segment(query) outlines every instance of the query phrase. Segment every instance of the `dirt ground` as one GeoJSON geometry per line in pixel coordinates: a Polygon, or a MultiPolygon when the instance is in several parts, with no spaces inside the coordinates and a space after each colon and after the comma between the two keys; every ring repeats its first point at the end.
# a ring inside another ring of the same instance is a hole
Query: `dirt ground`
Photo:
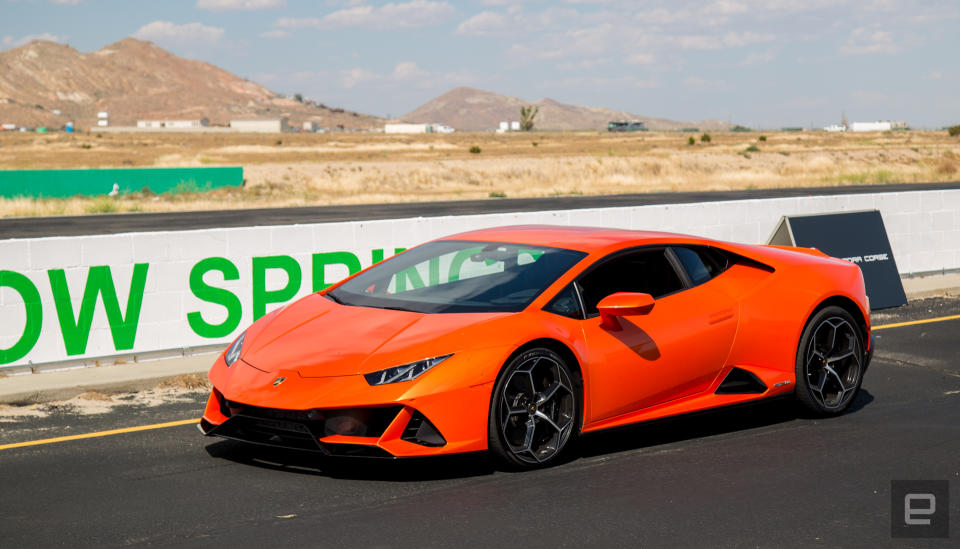
{"type": "Polygon", "coordinates": [[[960,179],[960,139],[949,137],[946,131],[918,131],[834,134],[823,132],[715,132],[707,138],[700,133],[660,132],[613,134],[602,132],[532,132],[524,134],[462,133],[441,135],[327,134],[0,134],[0,169],[50,169],[124,167],[244,166],[245,188],[200,193],[57,199],[0,199],[0,217],[343,204],[695,190],[717,190],[945,181],[960,179]]]}

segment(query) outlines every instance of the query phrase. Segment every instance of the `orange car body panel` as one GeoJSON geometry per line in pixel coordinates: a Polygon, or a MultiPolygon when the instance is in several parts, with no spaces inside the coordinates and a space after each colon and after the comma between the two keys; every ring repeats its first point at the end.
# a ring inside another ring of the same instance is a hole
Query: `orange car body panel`
{"type": "Polygon", "coordinates": [[[562,344],[577,361],[583,381],[583,432],[591,431],[792,393],[795,382],[794,366],[798,343],[807,318],[827,299],[845,299],[857,306],[869,340],[869,313],[861,272],[855,265],[814,251],[736,244],[677,234],[575,227],[521,226],[473,231],[440,239],[501,242],[556,247],[585,252],[587,256],[555,281],[521,313],[428,314],[340,305],[318,292],[263,317],[247,330],[241,359],[228,368],[223,355],[213,364],[209,375],[214,387],[202,420],[213,429],[230,419],[221,412],[223,400],[280,411],[400,406],[400,411],[379,437],[329,435],[320,442],[377,447],[398,458],[486,450],[491,393],[499,371],[519,347],[540,339],[562,344]],[[659,298],[646,314],[619,318],[623,331],[615,332],[603,327],[599,315],[577,320],[542,310],[553,297],[597,261],[613,253],[631,248],[685,244],[711,247],[745,258],[705,283],[659,298]],[[362,374],[451,353],[452,357],[412,381],[371,386],[362,374]],[[714,394],[733,366],[749,370],[768,387],[763,394],[714,394]],[[423,414],[447,440],[443,446],[423,446],[400,438],[415,412],[423,414]]]}

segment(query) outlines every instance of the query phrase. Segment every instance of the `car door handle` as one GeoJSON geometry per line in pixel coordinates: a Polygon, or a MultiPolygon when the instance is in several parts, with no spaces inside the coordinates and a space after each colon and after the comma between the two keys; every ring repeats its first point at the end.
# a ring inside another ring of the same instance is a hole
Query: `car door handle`
{"type": "Polygon", "coordinates": [[[712,313],[709,316],[709,324],[712,325],[720,323],[730,319],[734,317],[735,312],[733,308],[730,308],[712,313]]]}

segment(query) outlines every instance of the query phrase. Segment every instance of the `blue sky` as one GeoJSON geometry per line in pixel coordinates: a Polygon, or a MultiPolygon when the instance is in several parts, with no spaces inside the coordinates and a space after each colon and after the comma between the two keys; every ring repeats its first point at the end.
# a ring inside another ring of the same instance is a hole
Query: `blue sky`
{"type": "Polygon", "coordinates": [[[918,128],[960,123],[960,3],[955,0],[708,0],[704,1],[534,0],[394,0],[389,2],[339,0],[0,0],[0,49],[9,49],[37,37],[55,40],[89,52],[128,36],[150,40],[180,55],[207,61],[282,93],[299,93],[325,103],[373,114],[397,116],[456,86],[466,85],[533,100],[546,97],[573,104],[610,107],[644,115],[687,120],[717,118],[756,127],[817,126],[838,122],[842,110],[850,120],[903,119],[918,128]]]}

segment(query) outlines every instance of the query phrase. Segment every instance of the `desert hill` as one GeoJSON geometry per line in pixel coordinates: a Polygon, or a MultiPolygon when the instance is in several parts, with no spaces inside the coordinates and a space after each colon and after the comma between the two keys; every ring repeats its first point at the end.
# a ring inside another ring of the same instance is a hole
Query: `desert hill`
{"type": "Polygon", "coordinates": [[[283,97],[258,84],[246,80],[210,64],[179,57],[149,42],[128,38],[90,53],[82,53],[68,46],[46,41],[35,41],[17,48],[0,52],[0,123],[60,126],[72,119],[80,129],[95,125],[98,111],[109,112],[111,126],[135,125],[137,119],[197,119],[205,117],[213,124],[227,125],[232,118],[288,116],[294,125],[310,119],[325,127],[366,128],[380,126],[383,121],[378,118],[283,97]]]}
{"type": "Polygon", "coordinates": [[[599,107],[584,107],[564,104],[551,99],[543,99],[534,102],[467,87],[458,87],[432,100],[402,117],[404,121],[422,123],[443,123],[462,131],[476,131],[496,129],[501,121],[519,120],[520,106],[533,105],[540,107],[535,120],[535,127],[544,130],[567,130],[606,129],[609,121],[626,119],[643,121],[650,130],[674,130],[691,127],[707,130],[722,130],[731,127],[727,122],[712,120],[685,122],[645,116],[599,107]]]}

